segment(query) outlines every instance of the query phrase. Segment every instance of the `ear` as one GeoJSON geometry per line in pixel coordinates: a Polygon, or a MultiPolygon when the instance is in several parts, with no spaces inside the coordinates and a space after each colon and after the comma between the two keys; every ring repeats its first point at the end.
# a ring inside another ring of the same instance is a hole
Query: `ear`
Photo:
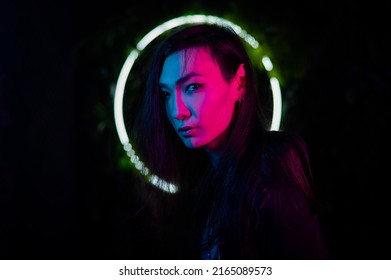
{"type": "Polygon", "coordinates": [[[244,63],[240,64],[235,75],[234,81],[235,85],[234,84],[236,91],[236,100],[239,101],[243,99],[246,91],[246,75],[244,67],[244,63]]]}

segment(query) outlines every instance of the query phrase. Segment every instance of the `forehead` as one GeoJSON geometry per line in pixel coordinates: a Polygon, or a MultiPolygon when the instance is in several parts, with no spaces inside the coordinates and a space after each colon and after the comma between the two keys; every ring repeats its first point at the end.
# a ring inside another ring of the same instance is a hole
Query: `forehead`
{"type": "Polygon", "coordinates": [[[211,56],[209,52],[206,48],[191,48],[175,52],[167,57],[164,63],[160,79],[164,80],[174,76],[182,76],[188,73],[193,72],[201,74],[205,73],[209,73],[212,71],[220,71],[219,66],[211,56]]]}

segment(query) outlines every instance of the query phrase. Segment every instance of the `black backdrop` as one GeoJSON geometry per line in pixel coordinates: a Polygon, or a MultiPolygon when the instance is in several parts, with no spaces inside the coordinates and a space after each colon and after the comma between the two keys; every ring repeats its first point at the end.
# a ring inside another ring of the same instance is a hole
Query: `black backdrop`
{"type": "Polygon", "coordinates": [[[387,22],[388,4],[372,3],[359,4],[352,1],[282,1],[193,1],[182,1],[177,3],[121,1],[116,0],[105,3],[90,1],[21,1],[1,0],[0,13],[0,257],[4,259],[87,259],[145,258],[136,230],[120,228],[121,221],[138,205],[131,185],[137,183],[129,170],[121,168],[118,162],[120,152],[112,114],[112,93],[121,65],[130,45],[157,24],[176,16],[195,12],[212,14],[243,22],[249,30],[263,39],[274,56],[273,61],[281,71],[283,96],[287,108],[282,124],[284,128],[299,132],[306,140],[310,148],[316,182],[316,190],[324,205],[321,220],[333,259],[390,259],[389,200],[389,174],[388,137],[389,119],[388,97],[391,91],[390,44],[387,22]],[[124,230],[129,232],[126,244],[117,236],[124,230]]]}

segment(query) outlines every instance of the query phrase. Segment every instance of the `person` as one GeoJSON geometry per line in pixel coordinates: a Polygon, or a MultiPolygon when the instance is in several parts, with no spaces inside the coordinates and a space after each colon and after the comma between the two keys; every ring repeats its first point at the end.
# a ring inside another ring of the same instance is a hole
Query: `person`
{"type": "Polygon", "coordinates": [[[133,126],[133,139],[141,160],[146,164],[151,172],[160,178],[177,186],[178,192],[171,194],[152,186],[142,188],[147,191],[142,197],[145,222],[151,246],[151,258],[186,259],[328,259],[328,254],[317,211],[318,206],[314,191],[308,149],[302,138],[293,132],[268,130],[269,122],[259,97],[254,68],[241,38],[231,27],[219,24],[200,23],[177,27],[161,35],[157,40],[148,73],[139,112],[133,126]],[[160,255],[152,254],[159,251],[160,255]]]}

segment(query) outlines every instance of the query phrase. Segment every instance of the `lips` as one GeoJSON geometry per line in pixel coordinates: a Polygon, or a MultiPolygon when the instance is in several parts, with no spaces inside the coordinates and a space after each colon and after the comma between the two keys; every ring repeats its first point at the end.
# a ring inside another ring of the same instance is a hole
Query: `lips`
{"type": "Polygon", "coordinates": [[[182,127],[177,130],[180,135],[183,136],[192,136],[192,132],[194,131],[196,127],[192,126],[186,126],[182,127]]]}
{"type": "Polygon", "coordinates": [[[190,130],[196,127],[190,126],[185,126],[183,127],[178,129],[178,132],[182,132],[190,130]]]}

